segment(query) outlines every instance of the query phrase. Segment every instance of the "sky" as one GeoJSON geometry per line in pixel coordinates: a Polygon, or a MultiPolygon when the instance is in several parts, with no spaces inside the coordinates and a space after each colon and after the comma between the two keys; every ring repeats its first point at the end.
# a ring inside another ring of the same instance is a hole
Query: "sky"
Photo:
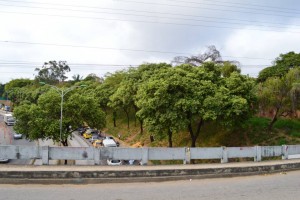
{"type": "Polygon", "coordinates": [[[4,84],[14,79],[21,78],[33,79],[37,73],[34,68],[41,68],[45,62],[53,60],[67,62],[71,69],[67,75],[69,79],[78,74],[83,77],[93,73],[102,78],[105,74],[151,62],[155,63],[164,62],[170,63],[177,56],[189,56],[201,54],[211,45],[215,45],[222,55],[223,60],[232,60],[239,61],[242,74],[256,77],[263,68],[271,66],[273,61],[280,55],[292,51],[300,53],[300,1],[293,0],[188,0],[51,0],[0,0],[0,83],[4,84]]]}

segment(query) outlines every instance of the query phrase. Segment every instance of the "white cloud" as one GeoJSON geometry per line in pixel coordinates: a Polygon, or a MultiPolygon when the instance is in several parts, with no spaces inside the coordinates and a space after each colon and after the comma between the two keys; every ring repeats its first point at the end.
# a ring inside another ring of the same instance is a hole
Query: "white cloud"
{"type": "Polygon", "coordinates": [[[299,33],[297,33],[293,27],[285,29],[284,32],[267,31],[249,30],[254,27],[248,27],[243,29],[235,31],[229,36],[225,43],[224,51],[221,52],[225,55],[231,55],[235,57],[242,57],[237,59],[241,62],[242,65],[246,65],[242,68],[242,73],[252,75],[257,75],[259,71],[266,67],[265,65],[271,65],[273,60],[280,55],[291,51],[300,52],[300,40],[299,33]],[[257,67],[251,66],[246,66],[249,65],[257,65],[257,67]],[[254,59],[256,58],[263,58],[261,59],[254,59]]]}

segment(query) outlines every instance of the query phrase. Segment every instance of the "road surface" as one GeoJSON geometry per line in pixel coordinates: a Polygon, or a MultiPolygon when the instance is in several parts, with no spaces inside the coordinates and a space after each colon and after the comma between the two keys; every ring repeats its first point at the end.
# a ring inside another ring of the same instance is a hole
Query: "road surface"
{"type": "Polygon", "coordinates": [[[133,183],[82,185],[4,185],[0,185],[0,200],[14,199],[15,200],[51,200],[55,199],[66,200],[93,200],[97,199],[114,200],[194,200],[198,199],[203,200],[251,200],[271,199],[274,200],[292,200],[299,199],[300,195],[300,171],[281,173],[270,175],[265,175],[244,177],[226,178],[191,180],[154,183],[133,183]]]}
{"type": "MultiPolygon", "coordinates": [[[[36,145],[35,142],[33,142],[29,141],[24,138],[16,140],[13,139],[13,126],[8,126],[4,123],[3,118],[3,117],[0,113],[0,145],[11,145],[9,144],[16,145],[32,145],[30,146],[36,145]]],[[[33,162],[30,160],[23,160],[19,159],[17,160],[10,160],[9,163],[12,164],[25,165],[30,164],[33,162]]]]}

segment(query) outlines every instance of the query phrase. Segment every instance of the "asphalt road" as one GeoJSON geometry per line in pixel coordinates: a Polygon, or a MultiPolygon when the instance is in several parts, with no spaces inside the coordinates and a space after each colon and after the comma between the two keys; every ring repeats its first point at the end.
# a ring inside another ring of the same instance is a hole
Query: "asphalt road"
{"type": "Polygon", "coordinates": [[[292,200],[299,199],[300,193],[300,171],[295,171],[286,173],[279,173],[271,175],[265,175],[245,177],[206,179],[178,181],[155,183],[133,183],[82,185],[4,185],[0,185],[0,200],[7,200],[11,199],[16,200],[51,200],[55,199],[66,200],[93,200],[97,199],[114,200],[193,200],[197,199],[206,200],[241,200],[258,200],[262,199],[283,200],[292,200]]]}
{"type": "MultiPolygon", "coordinates": [[[[1,116],[0,114],[0,145],[11,145],[9,144],[16,145],[36,145],[35,142],[33,142],[29,141],[24,138],[16,140],[13,137],[13,126],[8,126],[4,123],[2,114],[1,116]]],[[[9,162],[10,164],[25,165],[30,164],[33,162],[30,160],[22,160],[18,159],[20,160],[10,160],[9,162]]]]}

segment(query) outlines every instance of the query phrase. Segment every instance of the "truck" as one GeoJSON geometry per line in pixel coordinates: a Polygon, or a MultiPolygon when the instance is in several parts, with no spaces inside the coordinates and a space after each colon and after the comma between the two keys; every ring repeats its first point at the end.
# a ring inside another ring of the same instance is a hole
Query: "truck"
{"type": "Polygon", "coordinates": [[[15,120],[13,116],[11,115],[13,114],[4,114],[4,123],[5,121],[6,125],[11,126],[9,125],[14,125],[15,124],[15,120]]]}

